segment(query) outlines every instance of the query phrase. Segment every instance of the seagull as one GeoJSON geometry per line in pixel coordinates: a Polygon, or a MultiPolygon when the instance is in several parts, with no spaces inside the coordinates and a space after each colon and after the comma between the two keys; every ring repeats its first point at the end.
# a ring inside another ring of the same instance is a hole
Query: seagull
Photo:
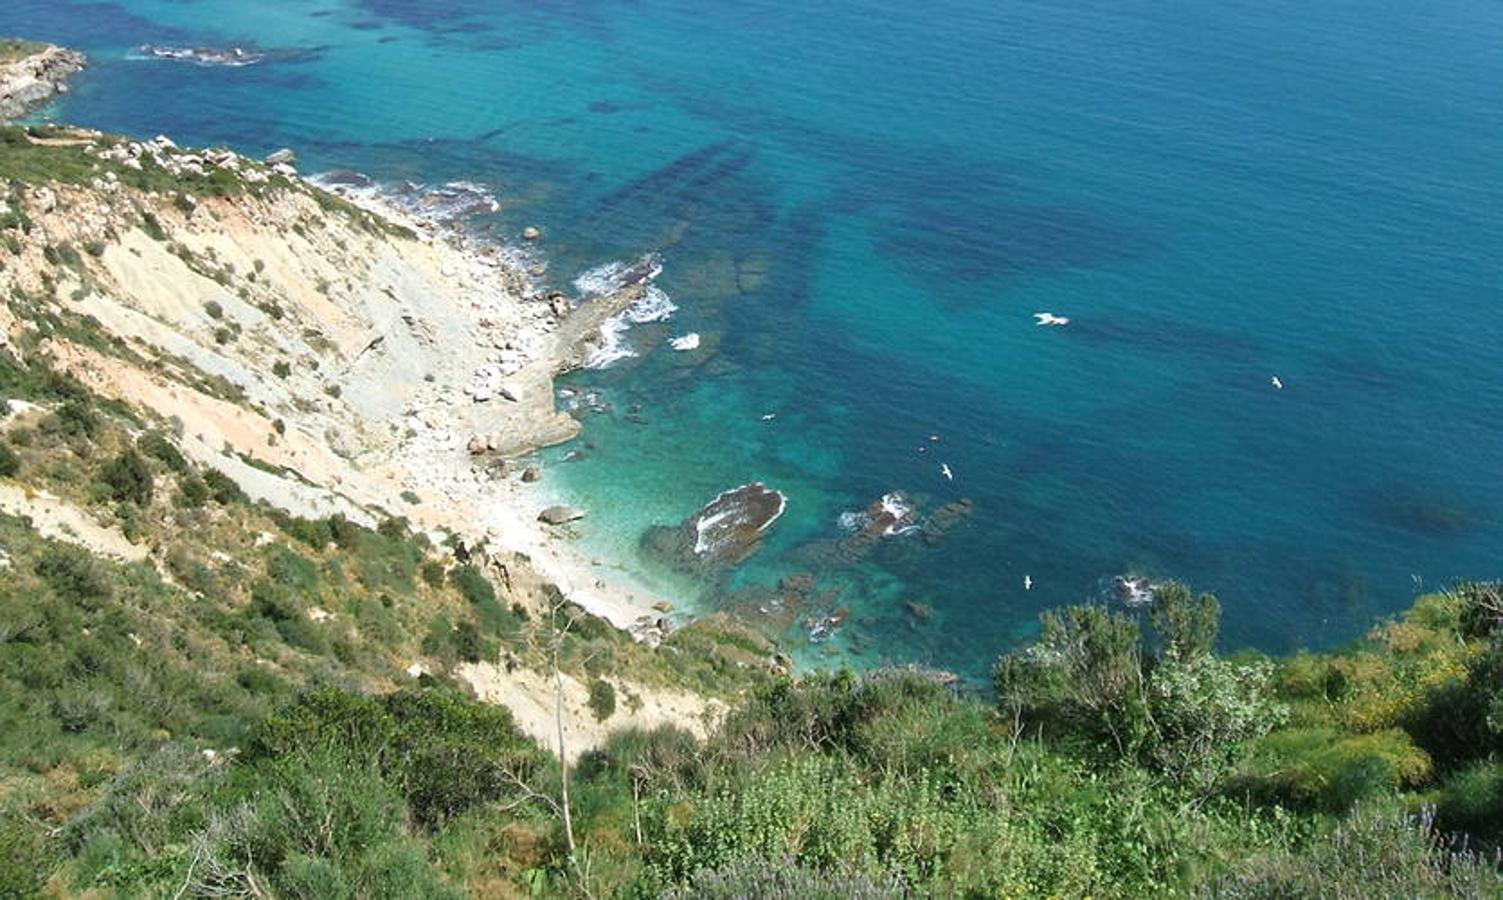
{"type": "Polygon", "coordinates": [[[948,480],[953,480],[953,473],[947,463],[942,463],[940,469],[942,475],[948,480]]]}
{"type": "Polygon", "coordinates": [[[768,422],[773,420],[777,417],[775,413],[768,413],[761,416],[761,421],[768,422]]]}
{"type": "Polygon", "coordinates": [[[1280,378],[1276,375],[1271,378],[1270,382],[1274,389],[1278,390],[1282,390],[1284,386],[1280,378]]]}
{"type": "Polygon", "coordinates": [[[1058,316],[1049,312],[1037,312],[1032,314],[1036,321],[1036,325],[1041,326],[1061,326],[1068,325],[1070,321],[1067,317],[1058,316]]]}
{"type": "Polygon", "coordinates": [[[1033,585],[1033,581],[1030,575],[1025,574],[1023,582],[1025,591],[1030,591],[1033,585]]]}

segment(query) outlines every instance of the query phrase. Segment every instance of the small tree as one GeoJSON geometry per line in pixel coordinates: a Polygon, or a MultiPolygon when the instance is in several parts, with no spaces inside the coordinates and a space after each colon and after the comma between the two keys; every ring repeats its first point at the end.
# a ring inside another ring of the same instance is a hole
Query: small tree
{"type": "Polygon", "coordinates": [[[1154,597],[1150,612],[1150,619],[1161,643],[1161,653],[1170,658],[1186,660],[1212,652],[1219,630],[1221,607],[1216,597],[1208,592],[1194,598],[1187,586],[1177,582],[1154,587],[1154,597]]]}
{"type": "Polygon", "coordinates": [[[1066,730],[1079,727],[1111,739],[1120,755],[1133,753],[1153,728],[1146,700],[1139,627],[1133,619],[1100,606],[1081,605],[1042,614],[1042,635],[1033,647],[1001,657],[993,675],[1000,706],[1006,714],[1038,719],[1066,730]]]}

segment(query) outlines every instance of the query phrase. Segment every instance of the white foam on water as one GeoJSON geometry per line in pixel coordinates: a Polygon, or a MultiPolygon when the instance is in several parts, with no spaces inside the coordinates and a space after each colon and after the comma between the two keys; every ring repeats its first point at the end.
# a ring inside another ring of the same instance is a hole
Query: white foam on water
{"type": "Polygon", "coordinates": [[[335,171],[308,176],[306,180],[317,187],[356,202],[363,200],[375,201],[379,205],[393,208],[415,219],[434,224],[446,224],[499,211],[502,205],[492,191],[484,185],[471,181],[453,181],[434,186],[411,181],[388,184],[378,183],[362,173],[350,171],[335,171]]]}
{"type": "Polygon", "coordinates": [[[697,349],[700,345],[701,340],[699,333],[691,332],[682,336],[671,339],[670,344],[673,349],[677,351],[691,351],[697,349]]]}
{"type": "Polygon", "coordinates": [[[864,530],[871,522],[871,518],[865,511],[856,510],[843,512],[837,517],[837,526],[848,533],[855,533],[864,530]]]}
{"type": "MultiPolygon", "coordinates": [[[[654,285],[648,285],[643,296],[624,311],[601,324],[599,341],[585,357],[584,366],[591,369],[604,368],[622,359],[638,356],[637,351],[627,344],[625,337],[631,325],[667,321],[678,308],[666,292],[654,285]]],[[[594,269],[576,279],[575,286],[581,295],[587,299],[610,293],[620,287],[619,277],[629,268],[623,263],[611,263],[594,269]]]]}
{"type": "Polygon", "coordinates": [[[636,356],[636,352],[625,344],[624,337],[631,326],[619,316],[608,319],[600,325],[598,342],[591,346],[583,361],[583,366],[588,369],[603,369],[620,360],[636,356]]]}

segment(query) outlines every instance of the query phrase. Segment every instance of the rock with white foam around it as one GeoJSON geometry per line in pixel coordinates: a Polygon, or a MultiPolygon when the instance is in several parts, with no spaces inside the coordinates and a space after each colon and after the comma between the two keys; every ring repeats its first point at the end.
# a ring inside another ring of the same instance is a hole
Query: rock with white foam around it
{"type": "Polygon", "coordinates": [[[754,555],[761,547],[763,537],[786,509],[786,497],[758,481],[723,492],[678,526],[660,526],[649,529],[642,539],[645,550],[682,570],[702,574],[734,567],[754,555]]]}

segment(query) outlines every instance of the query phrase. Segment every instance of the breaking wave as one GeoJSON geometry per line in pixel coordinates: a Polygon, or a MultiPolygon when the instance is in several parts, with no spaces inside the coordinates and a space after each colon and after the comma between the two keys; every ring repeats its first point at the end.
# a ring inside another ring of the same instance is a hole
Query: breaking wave
{"type": "MultiPolygon", "coordinates": [[[[679,309],[666,292],[654,285],[648,284],[643,297],[620,313],[601,324],[599,341],[585,357],[585,368],[601,369],[621,360],[639,355],[626,341],[626,335],[632,325],[666,321],[679,309]]],[[[574,280],[574,286],[583,300],[605,296],[631,283],[651,280],[661,273],[661,263],[654,254],[637,263],[611,262],[587,271],[574,280]]]]}

